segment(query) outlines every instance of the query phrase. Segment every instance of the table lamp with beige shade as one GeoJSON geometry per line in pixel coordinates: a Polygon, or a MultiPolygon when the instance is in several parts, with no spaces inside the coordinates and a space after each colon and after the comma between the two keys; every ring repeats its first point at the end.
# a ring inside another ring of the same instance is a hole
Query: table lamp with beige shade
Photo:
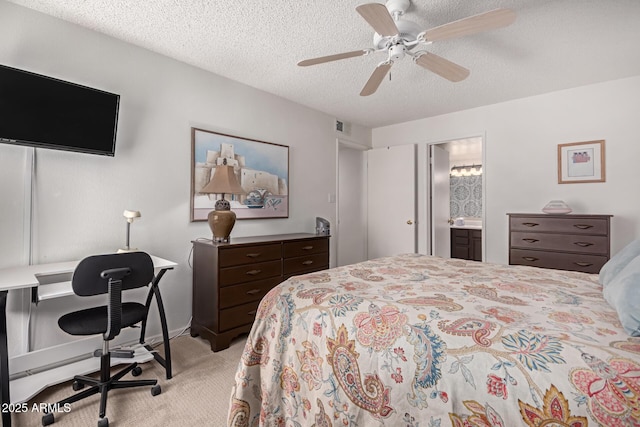
{"type": "Polygon", "coordinates": [[[225,200],[225,194],[245,194],[245,192],[239,183],[234,172],[234,167],[227,164],[226,159],[224,159],[223,163],[215,167],[213,176],[207,185],[200,190],[201,193],[216,194],[221,194],[222,198],[215,203],[215,209],[208,214],[208,222],[212,232],[214,242],[229,242],[229,236],[234,226],[236,219],[236,214],[231,210],[229,201],[225,200]]]}

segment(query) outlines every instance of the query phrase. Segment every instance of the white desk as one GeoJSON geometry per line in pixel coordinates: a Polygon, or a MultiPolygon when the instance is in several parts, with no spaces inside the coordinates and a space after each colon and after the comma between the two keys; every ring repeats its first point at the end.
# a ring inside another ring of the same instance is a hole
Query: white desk
{"type": "MultiPolygon", "coordinates": [[[[77,371],[72,371],[68,369],[57,369],[56,374],[52,376],[50,371],[45,371],[43,375],[29,375],[10,382],[7,339],[6,308],[7,293],[11,290],[32,288],[35,302],[49,299],[73,295],[70,279],[73,272],[80,261],[67,262],[33,265],[0,269],[0,390],[2,406],[19,402],[25,394],[22,390],[26,388],[29,392],[38,391],[53,383],[67,380],[78,374],[84,374],[96,371],[99,365],[90,359],[79,360],[73,364],[77,371]],[[10,387],[13,392],[14,386],[20,397],[16,399],[10,399],[10,387]]],[[[171,361],[168,332],[166,318],[158,284],[165,272],[177,266],[175,262],[152,256],[155,273],[146,301],[147,310],[150,306],[152,300],[155,296],[161,322],[165,352],[164,359],[155,352],[149,353],[151,349],[144,341],[147,319],[143,320],[140,338],[140,345],[135,351],[135,359],[121,359],[122,362],[145,361],[155,358],[165,368],[167,380],[171,378],[171,361]]],[[[11,426],[11,412],[2,412],[3,427],[11,426]]],[[[23,358],[33,363],[34,355],[27,353],[23,358]]]]}

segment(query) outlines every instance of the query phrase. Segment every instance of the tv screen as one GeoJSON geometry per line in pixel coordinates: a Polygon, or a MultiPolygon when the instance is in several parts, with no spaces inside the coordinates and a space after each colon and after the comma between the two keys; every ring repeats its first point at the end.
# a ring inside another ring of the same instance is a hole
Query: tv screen
{"type": "Polygon", "coordinates": [[[119,95],[6,66],[0,65],[0,142],[23,145],[111,156],[114,156],[119,103],[119,95]]]}

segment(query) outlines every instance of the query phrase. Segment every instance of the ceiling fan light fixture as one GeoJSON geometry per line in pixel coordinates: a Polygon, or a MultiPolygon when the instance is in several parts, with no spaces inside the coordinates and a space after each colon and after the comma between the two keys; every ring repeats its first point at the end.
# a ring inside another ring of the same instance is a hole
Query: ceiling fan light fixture
{"type": "Polygon", "coordinates": [[[389,51],[389,55],[388,60],[391,61],[398,61],[404,58],[405,54],[407,50],[405,46],[401,44],[397,44],[390,47],[388,53],[389,51]]]}

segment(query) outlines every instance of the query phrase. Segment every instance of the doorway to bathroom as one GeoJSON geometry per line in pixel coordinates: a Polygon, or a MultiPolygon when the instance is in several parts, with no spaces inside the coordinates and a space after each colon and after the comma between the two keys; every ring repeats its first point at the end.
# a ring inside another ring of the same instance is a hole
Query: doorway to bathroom
{"type": "Polygon", "coordinates": [[[447,258],[451,257],[481,260],[484,252],[483,225],[483,197],[484,193],[483,174],[483,137],[471,137],[430,144],[427,148],[428,153],[427,170],[427,194],[427,215],[429,220],[428,243],[431,254],[447,258]]]}

